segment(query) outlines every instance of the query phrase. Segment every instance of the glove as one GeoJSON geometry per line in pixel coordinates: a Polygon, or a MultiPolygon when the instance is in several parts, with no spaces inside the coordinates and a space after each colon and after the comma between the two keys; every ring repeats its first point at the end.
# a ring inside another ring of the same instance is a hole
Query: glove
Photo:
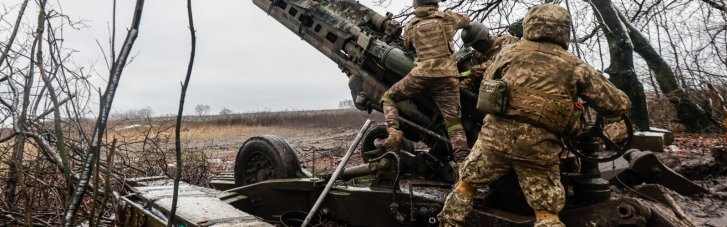
{"type": "Polygon", "coordinates": [[[473,74],[472,70],[468,70],[464,72],[461,72],[460,74],[460,78],[468,78],[472,76],[473,74]]]}
{"type": "Polygon", "coordinates": [[[482,64],[476,65],[471,67],[471,70],[470,70],[473,74],[474,75],[480,76],[480,77],[484,76],[486,69],[489,64],[488,63],[484,63],[482,64]]]}

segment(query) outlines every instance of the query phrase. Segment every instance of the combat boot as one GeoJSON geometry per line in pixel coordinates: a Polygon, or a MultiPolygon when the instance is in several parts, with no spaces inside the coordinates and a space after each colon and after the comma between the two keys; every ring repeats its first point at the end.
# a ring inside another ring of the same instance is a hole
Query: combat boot
{"type": "Polygon", "coordinates": [[[377,139],[375,142],[375,145],[380,148],[384,148],[389,150],[396,151],[400,150],[403,143],[403,133],[402,131],[395,128],[389,127],[388,129],[387,127],[388,136],[386,139],[382,140],[377,139]]]}
{"type": "Polygon", "coordinates": [[[463,129],[459,129],[453,130],[449,133],[450,141],[453,151],[452,156],[454,164],[454,167],[458,169],[463,163],[467,158],[470,152],[470,150],[467,144],[467,139],[463,129]]]}
{"type": "Polygon", "coordinates": [[[536,221],[534,225],[534,227],[565,227],[564,223],[561,222],[557,213],[545,210],[540,210],[536,209],[535,211],[536,221]]]}
{"type": "MultiPolygon", "coordinates": [[[[453,163],[452,167],[454,168],[456,174],[458,173],[459,169],[463,166],[464,162],[467,158],[470,152],[471,151],[464,149],[460,149],[462,150],[455,151],[452,155],[453,159],[453,163]]],[[[455,175],[455,179],[459,179],[457,177],[459,176],[455,175]]]]}
{"type": "Polygon", "coordinates": [[[467,158],[470,152],[471,151],[463,149],[461,150],[455,151],[453,154],[453,161],[456,163],[460,163],[464,162],[467,158]]]}

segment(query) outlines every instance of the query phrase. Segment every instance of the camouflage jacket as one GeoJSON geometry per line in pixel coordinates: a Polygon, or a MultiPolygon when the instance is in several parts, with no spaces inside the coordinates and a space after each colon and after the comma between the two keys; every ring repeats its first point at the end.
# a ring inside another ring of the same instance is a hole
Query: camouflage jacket
{"type": "Polygon", "coordinates": [[[504,46],[518,42],[517,38],[504,34],[496,36],[492,42],[492,46],[487,53],[482,53],[476,52],[470,61],[470,65],[472,65],[471,70],[473,74],[472,76],[463,80],[460,84],[461,87],[476,93],[478,92],[479,85],[486,70],[494,58],[500,51],[504,46]]]}
{"type": "Polygon", "coordinates": [[[456,65],[456,60],[453,53],[452,40],[455,30],[467,27],[470,21],[468,16],[448,11],[438,11],[437,7],[431,6],[423,6],[415,9],[415,18],[408,22],[405,27],[404,38],[404,43],[407,48],[414,49],[420,56],[424,51],[422,47],[417,47],[416,43],[425,43],[429,41],[432,37],[420,37],[416,35],[416,25],[420,22],[433,19],[440,20],[443,26],[444,34],[446,40],[435,40],[436,44],[431,44],[441,52],[441,55],[434,58],[424,59],[417,58],[415,61],[415,67],[409,74],[413,76],[436,77],[455,77],[459,75],[456,65]]]}
{"type": "Polygon", "coordinates": [[[573,126],[564,123],[572,124],[571,119],[577,111],[574,106],[574,102],[579,98],[585,99],[589,106],[602,113],[611,115],[625,113],[630,107],[631,103],[627,96],[608,81],[597,71],[593,67],[578,59],[556,44],[535,42],[526,39],[514,45],[506,46],[486,70],[485,79],[501,79],[508,84],[510,91],[510,104],[504,116],[518,119],[522,119],[530,123],[539,124],[557,133],[561,133],[573,126]]]}

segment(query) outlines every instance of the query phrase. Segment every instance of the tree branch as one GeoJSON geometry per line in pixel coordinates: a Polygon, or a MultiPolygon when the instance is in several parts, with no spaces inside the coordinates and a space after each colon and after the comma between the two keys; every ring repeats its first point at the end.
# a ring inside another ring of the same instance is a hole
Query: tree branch
{"type": "Polygon", "coordinates": [[[0,54],[0,67],[6,58],[8,53],[11,48],[17,34],[18,28],[19,30],[21,20],[24,14],[24,12],[28,3],[28,0],[24,0],[17,17],[13,30],[9,39],[6,46],[5,51],[4,49],[1,56],[0,54]]]}
{"type": "Polygon", "coordinates": [[[179,107],[176,120],[175,133],[175,140],[176,170],[176,174],[174,180],[174,187],[172,204],[167,226],[171,227],[174,222],[178,197],[179,182],[182,174],[183,164],[181,156],[181,123],[186,95],[186,93],[189,83],[194,63],[196,48],[196,38],[193,19],[191,0],[187,0],[187,8],[189,28],[191,39],[191,51],[184,84],[183,82],[180,98],[179,107]]]}
{"type": "Polygon", "coordinates": [[[706,3],[712,7],[716,9],[720,10],[724,12],[727,12],[727,8],[724,4],[724,3],[721,4],[713,0],[701,0],[706,3]]]}
{"type": "Polygon", "coordinates": [[[137,0],[131,26],[127,34],[127,36],[118,58],[113,65],[113,71],[110,76],[105,93],[102,95],[100,103],[100,112],[95,126],[91,144],[91,148],[84,158],[82,171],[79,183],[75,188],[70,201],[64,219],[64,225],[69,227],[74,225],[73,221],[81,200],[84,197],[85,189],[88,186],[93,162],[100,151],[102,138],[105,133],[106,126],[117,87],[122,73],[133,45],[138,35],[139,27],[143,10],[144,0],[137,0]]]}

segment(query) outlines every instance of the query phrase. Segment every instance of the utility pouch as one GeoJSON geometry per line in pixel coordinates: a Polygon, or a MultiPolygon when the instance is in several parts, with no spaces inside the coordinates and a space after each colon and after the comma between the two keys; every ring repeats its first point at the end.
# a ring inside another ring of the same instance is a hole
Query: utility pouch
{"type": "Polygon", "coordinates": [[[476,107],[480,112],[491,114],[504,114],[507,108],[508,102],[508,88],[507,84],[503,81],[499,80],[491,80],[483,79],[480,86],[478,99],[476,107]]]}

